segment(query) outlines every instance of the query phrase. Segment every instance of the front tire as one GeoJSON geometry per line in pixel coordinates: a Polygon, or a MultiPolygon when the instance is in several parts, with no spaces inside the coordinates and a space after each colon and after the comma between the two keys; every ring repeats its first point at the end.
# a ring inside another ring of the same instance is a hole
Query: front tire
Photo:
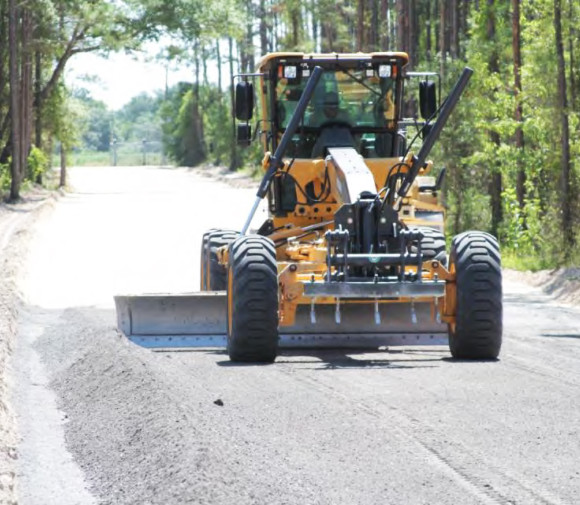
{"type": "Polygon", "coordinates": [[[470,359],[489,360],[498,358],[502,342],[502,286],[501,257],[497,240],[487,233],[470,231],[460,234],[453,239],[450,257],[450,269],[456,273],[456,322],[449,327],[449,344],[452,357],[459,359],[470,359]]]}
{"type": "Polygon", "coordinates": [[[227,284],[227,271],[226,267],[220,264],[218,259],[217,252],[222,246],[227,246],[236,240],[239,236],[239,232],[228,230],[215,230],[208,232],[207,237],[205,262],[205,275],[201,278],[205,280],[206,290],[213,291],[221,291],[226,290],[227,284]]]}
{"type": "Polygon", "coordinates": [[[228,352],[231,362],[263,362],[270,363],[275,360],[278,349],[278,284],[276,254],[274,243],[266,237],[255,235],[241,236],[229,246],[229,254],[227,296],[228,318],[228,352]]]}

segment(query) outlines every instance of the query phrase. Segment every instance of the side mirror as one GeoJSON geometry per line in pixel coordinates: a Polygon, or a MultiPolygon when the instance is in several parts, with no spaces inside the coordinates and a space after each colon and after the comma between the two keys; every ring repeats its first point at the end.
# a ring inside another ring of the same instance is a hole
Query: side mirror
{"type": "Polygon", "coordinates": [[[254,104],[254,91],[253,84],[246,81],[237,83],[236,87],[235,110],[236,118],[241,121],[247,121],[252,120],[254,104]]]}
{"type": "Polygon", "coordinates": [[[423,119],[428,120],[437,110],[437,100],[436,83],[432,81],[420,81],[419,86],[420,112],[423,119]]]}
{"type": "Polygon", "coordinates": [[[242,147],[248,147],[251,143],[251,124],[247,123],[237,124],[237,144],[242,147]]]}

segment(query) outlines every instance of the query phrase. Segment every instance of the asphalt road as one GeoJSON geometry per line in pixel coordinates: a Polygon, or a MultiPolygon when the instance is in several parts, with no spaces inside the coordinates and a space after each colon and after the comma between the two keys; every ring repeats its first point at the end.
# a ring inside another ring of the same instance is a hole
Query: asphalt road
{"type": "Polygon", "coordinates": [[[64,197],[37,224],[19,286],[25,298],[13,360],[13,399],[19,426],[18,491],[21,505],[86,504],[382,504],[580,504],[580,309],[559,306],[535,289],[519,284],[505,284],[504,348],[497,363],[451,361],[446,347],[402,348],[376,353],[285,352],[270,366],[233,366],[222,350],[156,353],[131,345],[114,330],[113,294],[125,292],[192,291],[199,285],[199,243],[202,232],[211,227],[240,227],[251,205],[254,191],[231,187],[182,169],[103,168],[74,170],[71,177],[75,191],[64,197]]]}

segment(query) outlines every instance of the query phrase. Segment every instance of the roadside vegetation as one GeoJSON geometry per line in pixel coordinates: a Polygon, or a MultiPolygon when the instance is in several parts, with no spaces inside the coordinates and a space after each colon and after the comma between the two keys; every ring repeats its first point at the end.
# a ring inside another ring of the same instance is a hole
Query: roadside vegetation
{"type": "Polygon", "coordinates": [[[219,2],[136,0],[114,1],[0,0],[0,183],[10,198],[18,199],[22,181],[41,181],[51,158],[62,151],[61,164],[117,164],[170,163],[192,166],[204,163],[222,164],[234,170],[244,165],[257,165],[261,156],[257,144],[246,151],[236,150],[231,121],[231,75],[254,70],[258,55],[273,51],[335,51],[340,52],[394,50],[409,52],[412,70],[437,70],[441,75],[444,95],[466,64],[477,71],[466,94],[432,155],[438,168],[447,167],[445,196],[449,235],[469,228],[484,229],[500,237],[506,265],[534,269],[580,262],[576,245],[580,239],[579,158],[580,46],[580,4],[572,0],[448,1],[410,0],[224,0],[219,2]],[[159,40],[170,33],[172,41],[164,53],[169,61],[191,67],[193,79],[153,95],[140,95],[115,114],[81,90],[68,90],[61,79],[67,63],[79,53],[138,49],[145,40],[159,40]],[[208,80],[210,68],[218,69],[217,82],[208,80]]]}

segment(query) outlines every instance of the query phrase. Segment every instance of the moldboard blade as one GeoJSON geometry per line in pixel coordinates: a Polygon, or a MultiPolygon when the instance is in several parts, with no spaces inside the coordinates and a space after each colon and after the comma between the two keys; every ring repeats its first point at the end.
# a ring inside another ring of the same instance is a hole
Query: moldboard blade
{"type": "MultiPolygon", "coordinates": [[[[374,312],[374,304],[352,304],[342,303],[340,323],[335,319],[335,305],[316,305],[316,323],[311,323],[310,306],[299,306],[294,326],[280,328],[280,348],[343,348],[374,349],[385,346],[447,345],[447,325],[432,320],[429,304],[416,302],[415,306],[399,303],[379,304],[379,319],[374,312]]],[[[227,297],[224,291],[175,294],[155,294],[115,297],[117,312],[118,327],[131,341],[141,346],[154,349],[175,349],[225,347],[227,343],[226,329],[227,321],[227,297]]]]}

